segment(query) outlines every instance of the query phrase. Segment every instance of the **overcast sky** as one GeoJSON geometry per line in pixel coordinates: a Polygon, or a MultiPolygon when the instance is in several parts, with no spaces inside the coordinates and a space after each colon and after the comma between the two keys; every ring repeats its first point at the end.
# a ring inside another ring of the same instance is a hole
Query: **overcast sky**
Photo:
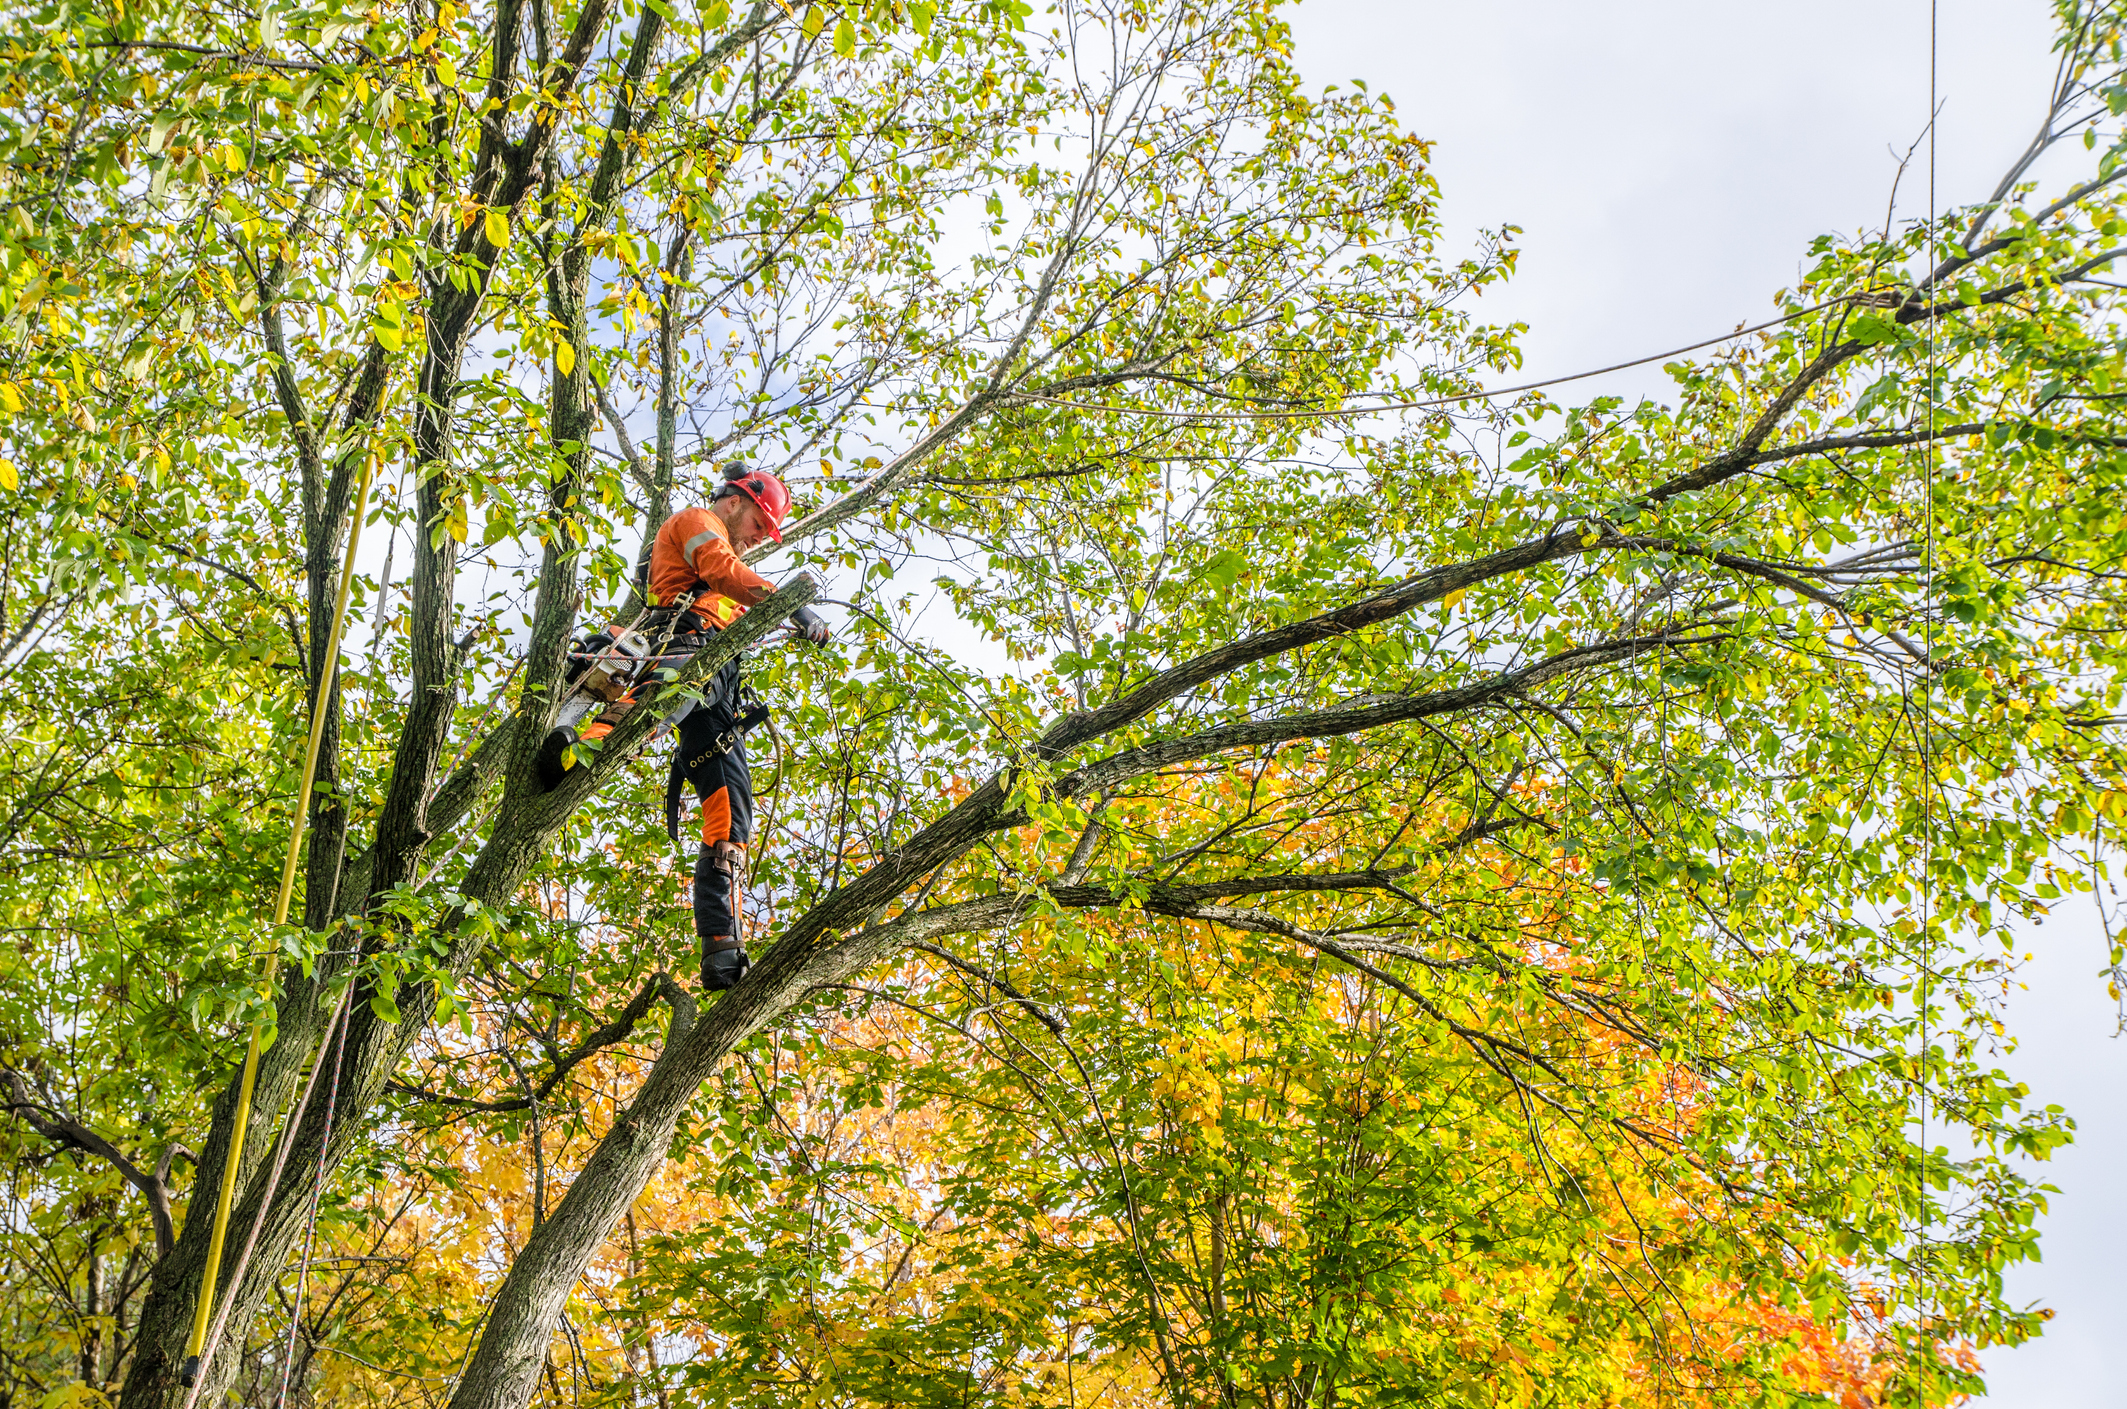
{"type": "MultiPolygon", "coordinates": [[[[1927,0],[1526,0],[1305,0],[1293,14],[1301,69],[1315,86],[1358,79],[1392,96],[1410,130],[1431,141],[1451,233],[1510,223],[1524,228],[1519,276],[1479,305],[1488,320],[1529,322],[1523,380],[1561,375],[1693,343],[1769,316],[1773,292],[1794,283],[1813,235],[1881,224],[1898,160],[1924,131],[1928,108],[1927,0]]],[[[2011,1298],[2057,1309],[2046,1337],[2031,1347],[1989,1352],[1990,1405],[2014,1409],[2117,1409],[2127,1401],[2127,1102],[2120,1091],[2127,1046],[2113,1040],[2113,1006],[2095,973],[2105,960],[2097,919],[2086,900],[2064,904],[2027,947],[2035,954],[2009,1018],[2022,1044],[2002,1065],[2080,1121],[2079,1144],[2037,1171],[2062,1190],[2043,1229],[2045,1262],[2011,1272],[2011,1298]]],[[[1945,206],[1981,199],[2035,131],[2054,69],[2049,8],[2042,0],[1940,0],[1937,187],[1945,206]]],[[[1658,366],[1556,389],[1557,397],[1666,395],[1658,366]]],[[[1926,213],[1924,153],[1900,188],[1901,215],[1926,213]]]]}

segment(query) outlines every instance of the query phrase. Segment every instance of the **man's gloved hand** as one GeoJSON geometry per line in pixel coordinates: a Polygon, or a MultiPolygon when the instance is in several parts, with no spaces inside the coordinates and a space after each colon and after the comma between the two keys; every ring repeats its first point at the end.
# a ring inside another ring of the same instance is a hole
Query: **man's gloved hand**
{"type": "Polygon", "coordinates": [[[826,620],[806,606],[800,606],[790,619],[796,633],[815,644],[824,645],[830,640],[831,630],[826,620]]]}

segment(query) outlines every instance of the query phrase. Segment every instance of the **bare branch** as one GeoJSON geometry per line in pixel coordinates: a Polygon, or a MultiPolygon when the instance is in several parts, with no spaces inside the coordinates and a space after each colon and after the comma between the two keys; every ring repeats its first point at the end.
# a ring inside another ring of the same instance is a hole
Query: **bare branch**
{"type": "Polygon", "coordinates": [[[146,1198],[154,1229],[158,1258],[167,1256],[175,1241],[168,1186],[164,1182],[172,1158],[182,1147],[171,1146],[154,1173],[143,1170],[108,1140],[74,1118],[60,1106],[48,1091],[34,1094],[23,1072],[1,1066],[11,1097],[3,1104],[42,1137],[64,1148],[79,1150],[107,1161],[146,1198]]]}
{"type": "Polygon", "coordinates": [[[655,999],[663,996],[676,1013],[694,1002],[668,973],[661,971],[653,975],[615,1018],[585,1036],[573,1049],[556,1061],[553,1069],[529,1096],[497,1101],[486,1101],[432,1091],[392,1080],[385,1089],[417,1100],[464,1109],[492,1112],[504,1112],[531,1109],[550,1095],[578,1065],[596,1053],[628,1039],[655,999]]]}
{"type": "Polygon", "coordinates": [[[1485,707],[1517,695],[1545,681],[1649,652],[1715,643],[1725,636],[1661,633],[1609,641],[1567,651],[1518,670],[1499,672],[1464,686],[1339,708],[1237,723],[1146,745],[1088,764],[1058,780],[1056,792],[1069,798],[1171,765],[1222,752],[1308,738],[1335,737],[1395,723],[1485,707]]]}

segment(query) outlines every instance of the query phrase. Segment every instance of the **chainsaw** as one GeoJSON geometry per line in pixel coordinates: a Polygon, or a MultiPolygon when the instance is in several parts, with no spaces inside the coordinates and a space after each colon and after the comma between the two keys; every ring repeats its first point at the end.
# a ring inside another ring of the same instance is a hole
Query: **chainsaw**
{"type": "MultiPolygon", "coordinates": [[[[674,629],[694,599],[689,595],[655,614],[663,620],[654,627],[614,625],[572,641],[564,680],[568,688],[536,758],[543,790],[552,790],[576,762],[575,745],[601,739],[631,714],[649,696],[644,687],[656,681],[661,672],[681,666],[708,642],[694,634],[675,636],[674,629]]],[[[743,694],[734,711],[739,721],[738,738],[767,717],[766,707],[743,694]]],[[[661,719],[649,738],[653,742],[681,723],[700,702],[683,698],[661,719]]],[[[786,622],[744,650],[750,655],[799,636],[786,622]]]]}

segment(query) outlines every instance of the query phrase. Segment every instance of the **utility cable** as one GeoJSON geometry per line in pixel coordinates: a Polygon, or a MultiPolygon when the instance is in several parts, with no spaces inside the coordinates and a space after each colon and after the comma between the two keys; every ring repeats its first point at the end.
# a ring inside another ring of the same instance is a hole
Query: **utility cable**
{"type": "Polygon", "coordinates": [[[1551,387],[1667,360],[1786,324],[1800,318],[1860,299],[1866,295],[1846,295],[1697,343],[1592,370],[1509,387],[1469,392],[1446,397],[1331,408],[1242,411],[1180,410],[1083,402],[1035,392],[1008,393],[1007,400],[1042,403],[1076,410],[1191,420],[1276,420],[1336,418],[1399,410],[1431,409],[1551,387]]]}
{"type": "MultiPolygon", "coordinates": [[[[313,704],[298,798],[292,821],[274,914],[275,946],[267,956],[264,979],[270,1001],[278,965],[278,932],[287,922],[301,846],[306,830],[328,705],[335,680],[354,564],[376,462],[375,453],[366,456],[354,504],[348,544],[343,561],[327,644],[313,704]]],[[[179,1378],[187,1388],[186,1409],[196,1401],[207,1360],[210,1322],[220,1322],[214,1314],[220,1262],[249,1120],[265,1025],[263,1016],[252,1023],[241,1079],[230,1146],[224,1160],[219,1192],[190,1338],[179,1378]]],[[[230,1278],[229,1300],[234,1301],[251,1248],[248,1242],[230,1278]]],[[[301,1102],[289,1117],[289,1136],[301,1112],[301,1102]]]]}
{"type": "MultiPolygon", "coordinates": [[[[1921,971],[1919,1013],[1922,1046],[1914,1070],[1921,1121],[1919,1172],[1919,1237],[1914,1238],[1914,1329],[1919,1363],[1919,1403],[1929,1403],[1929,1386],[1939,1366],[1932,1331],[1927,1323],[1929,1191],[1927,1135],[1927,1070],[1929,1062],[1927,1007],[1933,998],[1933,970],[1936,966],[1936,565],[1936,437],[1931,433],[1921,447],[1921,533],[1925,539],[1925,574],[1921,579],[1921,971]]],[[[1942,103],[1936,91],[1936,50],[1940,28],[1937,0],[1927,0],[1927,266],[1932,269],[1940,259],[1936,197],[1936,133],[1942,124],[1942,103]]],[[[1931,431],[1940,417],[1942,389],[1936,320],[1927,322],[1927,425],[1931,431]]]]}

